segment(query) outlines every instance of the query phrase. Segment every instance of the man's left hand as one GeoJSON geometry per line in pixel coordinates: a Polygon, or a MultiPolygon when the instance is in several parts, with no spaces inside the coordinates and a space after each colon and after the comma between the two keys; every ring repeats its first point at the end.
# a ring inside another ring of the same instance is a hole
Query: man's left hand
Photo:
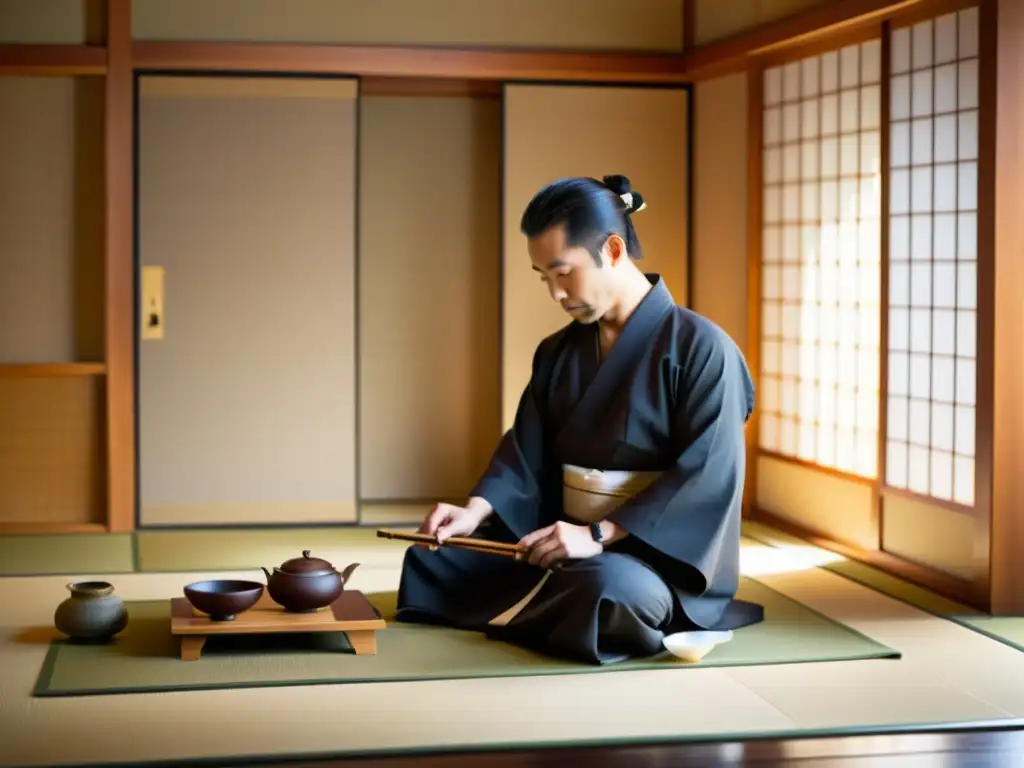
{"type": "Polygon", "coordinates": [[[528,563],[545,569],[564,559],[584,559],[596,556],[603,552],[603,545],[593,539],[590,528],[561,521],[533,532],[524,537],[519,543],[529,549],[528,563]]]}

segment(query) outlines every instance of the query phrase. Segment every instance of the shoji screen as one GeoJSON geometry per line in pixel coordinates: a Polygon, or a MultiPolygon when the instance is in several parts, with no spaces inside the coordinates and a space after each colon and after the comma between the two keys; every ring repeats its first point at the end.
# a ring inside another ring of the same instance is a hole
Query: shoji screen
{"type": "Polygon", "coordinates": [[[976,401],[979,117],[978,12],[975,7],[893,30],[892,34],[890,131],[891,151],[889,231],[889,333],[886,485],[937,499],[972,507],[975,497],[975,407],[976,401]]]}
{"type": "Polygon", "coordinates": [[[990,197],[984,112],[995,108],[982,87],[979,8],[962,1],[930,16],[924,7],[909,8],[864,33],[859,43],[837,41],[832,51],[819,41],[813,55],[775,53],[759,75],[760,104],[752,116],[761,121],[760,357],[756,478],[757,510],[864,550],[878,550],[962,581],[964,594],[987,579],[991,427],[985,383],[990,380],[985,307],[979,308],[979,265],[994,257],[984,235],[993,220],[983,204],[990,197]]]}
{"type": "Polygon", "coordinates": [[[687,165],[689,91],[684,88],[649,88],[645,87],[512,85],[505,87],[503,310],[502,319],[502,429],[510,428],[523,390],[529,380],[532,357],[539,340],[570,321],[533,272],[520,226],[520,218],[531,197],[545,185],[561,177],[583,175],[595,177],[619,173],[627,175],[648,202],[648,208],[634,218],[644,250],[644,259],[637,264],[646,271],[660,273],[679,304],[686,304],[688,288],[687,255],[689,169],[687,165]]]}
{"type": "Polygon", "coordinates": [[[144,279],[149,266],[164,269],[164,338],[139,341],[139,371],[141,524],[146,525],[341,522],[356,520],[355,430],[355,170],[357,85],[349,80],[286,78],[145,77],[141,80],[139,107],[139,260],[144,279]]]}
{"type": "Polygon", "coordinates": [[[763,81],[763,174],[760,417],[759,443],[762,451],[869,478],[877,474],[880,334],[880,258],[881,124],[880,41],[874,40],[766,69],[763,81]]]}

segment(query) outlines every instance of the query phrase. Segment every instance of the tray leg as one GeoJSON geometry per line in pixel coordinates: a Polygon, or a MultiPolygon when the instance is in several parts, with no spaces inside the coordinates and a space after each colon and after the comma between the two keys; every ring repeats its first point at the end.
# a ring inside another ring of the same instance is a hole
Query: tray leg
{"type": "Polygon", "coordinates": [[[347,636],[350,643],[357,655],[376,655],[376,630],[357,630],[346,632],[347,636]]]}
{"type": "Polygon", "coordinates": [[[199,659],[207,638],[204,636],[190,635],[181,637],[180,648],[180,658],[184,661],[194,661],[199,659]]]}

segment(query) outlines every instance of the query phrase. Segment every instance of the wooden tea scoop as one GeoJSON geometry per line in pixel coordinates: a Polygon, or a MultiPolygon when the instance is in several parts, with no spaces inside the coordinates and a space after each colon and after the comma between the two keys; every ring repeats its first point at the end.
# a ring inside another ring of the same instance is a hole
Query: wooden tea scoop
{"type": "Polygon", "coordinates": [[[425,534],[383,529],[377,531],[377,537],[408,541],[421,545],[433,547],[446,546],[512,557],[519,559],[525,556],[527,549],[518,545],[482,539],[462,537],[452,537],[439,544],[435,536],[425,534]]]}

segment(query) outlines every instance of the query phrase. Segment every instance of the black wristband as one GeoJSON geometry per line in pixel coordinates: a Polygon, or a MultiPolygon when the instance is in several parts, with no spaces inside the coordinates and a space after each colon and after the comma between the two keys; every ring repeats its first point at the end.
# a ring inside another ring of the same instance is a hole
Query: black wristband
{"type": "Polygon", "coordinates": [[[604,536],[599,523],[595,522],[590,524],[590,528],[592,536],[595,541],[599,543],[604,540],[604,536]]]}

